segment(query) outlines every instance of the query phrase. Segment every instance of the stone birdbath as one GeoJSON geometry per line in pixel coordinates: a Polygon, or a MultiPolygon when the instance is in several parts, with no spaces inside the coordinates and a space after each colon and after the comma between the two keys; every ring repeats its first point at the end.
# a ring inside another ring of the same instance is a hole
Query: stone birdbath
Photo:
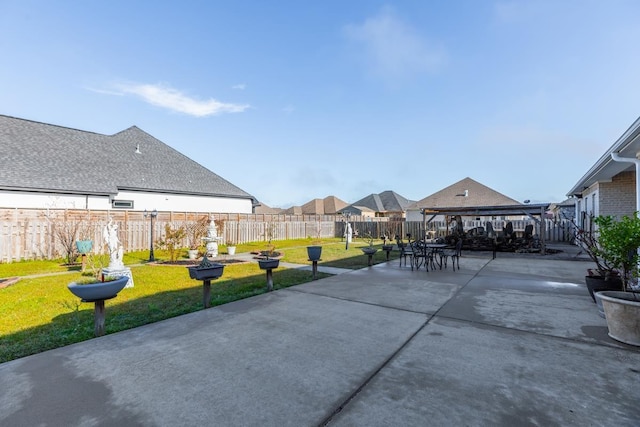
{"type": "Polygon", "coordinates": [[[203,302],[204,308],[210,308],[211,281],[222,276],[224,268],[224,264],[209,261],[205,253],[205,255],[198,266],[194,266],[188,267],[190,278],[203,281],[203,302]]]}
{"type": "Polygon", "coordinates": [[[81,298],[82,302],[94,302],[94,332],[95,336],[102,336],[105,332],[105,300],[115,298],[120,291],[126,286],[129,280],[128,276],[123,276],[110,280],[87,284],[81,284],[73,282],[68,285],[68,289],[76,296],[81,298]]]}

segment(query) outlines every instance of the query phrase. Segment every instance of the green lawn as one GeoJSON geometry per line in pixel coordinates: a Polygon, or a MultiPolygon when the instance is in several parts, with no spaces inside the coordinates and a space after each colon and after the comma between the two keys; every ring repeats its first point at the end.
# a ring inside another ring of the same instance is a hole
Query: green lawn
{"type": "MultiPolygon", "coordinates": [[[[81,278],[80,266],[63,266],[59,260],[6,263],[0,263],[0,278],[20,276],[18,283],[0,290],[0,363],[10,360],[92,338],[93,334],[93,303],[83,303],[67,289],[67,284],[81,278]]],[[[125,263],[131,267],[135,287],[122,290],[115,299],[106,301],[106,333],[112,333],[203,309],[202,282],[190,279],[186,267],[147,263],[148,252],[125,254],[125,263]]],[[[267,292],[265,273],[254,263],[226,264],[222,278],[212,281],[211,305],[215,306],[267,292]]],[[[360,249],[366,243],[359,241],[353,243],[347,251],[340,239],[324,240],[321,265],[346,268],[363,268],[367,266],[367,258],[360,249]]],[[[282,261],[308,264],[306,250],[307,240],[276,241],[276,250],[283,253],[282,261]]],[[[274,289],[278,289],[311,281],[311,272],[294,269],[279,268],[273,272],[274,289]]],[[[264,249],[264,242],[238,246],[239,253],[264,249]]],[[[387,260],[385,253],[379,250],[373,261],[377,263],[387,260]]],[[[90,260],[97,267],[109,261],[103,257],[90,260]]],[[[166,252],[156,251],[156,259],[168,259],[166,252]]],[[[397,259],[397,252],[392,252],[392,257],[397,259]]],[[[319,278],[329,276],[319,272],[319,278]]],[[[221,254],[226,251],[222,245],[221,254]]]]}

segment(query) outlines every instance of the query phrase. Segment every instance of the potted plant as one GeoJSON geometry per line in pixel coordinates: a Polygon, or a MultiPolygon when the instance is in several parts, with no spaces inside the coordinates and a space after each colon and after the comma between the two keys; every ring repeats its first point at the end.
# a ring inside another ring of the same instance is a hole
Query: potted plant
{"type": "Polygon", "coordinates": [[[640,219],[637,211],[631,216],[624,216],[618,220],[611,216],[599,216],[594,220],[599,230],[598,242],[603,252],[611,261],[612,265],[620,270],[623,283],[622,290],[618,291],[603,291],[598,294],[602,302],[610,337],[630,345],[640,346],[640,293],[635,291],[640,273],[638,265],[640,258],[638,251],[640,247],[640,219]]]}
{"type": "Polygon", "coordinates": [[[232,241],[230,241],[226,243],[226,246],[228,255],[235,255],[236,249],[236,243],[232,241]]]}
{"type": "Polygon", "coordinates": [[[389,252],[389,251],[393,250],[393,245],[391,242],[391,238],[385,234],[384,236],[383,234],[383,243],[382,250],[385,251],[389,252]]]}
{"type": "Polygon", "coordinates": [[[126,285],[128,283],[129,277],[125,276],[116,277],[108,276],[101,276],[100,278],[94,276],[90,277],[86,277],[81,280],[67,284],[68,289],[76,296],[82,299],[83,301],[88,302],[110,299],[116,296],[126,285]]]}
{"type": "Polygon", "coordinates": [[[316,225],[315,238],[311,241],[311,245],[307,246],[307,250],[308,256],[309,261],[317,261],[320,259],[322,251],[321,240],[321,233],[322,229],[321,227],[321,223],[318,221],[316,225]]]}
{"type": "Polygon", "coordinates": [[[585,281],[589,293],[593,301],[597,303],[595,295],[598,291],[610,290],[622,290],[622,279],[618,270],[610,257],[608,252],[604,250],[599,241],[599,235],[600,231],[594,218],[590,217],[586,227],[579,227],[572,221],[576,231],[576,240],[584,251],[595,264],[595,268],[588,269],[585,277],[585,281]]]}
{"type": "Polygon", "coordinates": [[[219,278],[223,273],[224,268],[224,264],[209,261],[209,260],[205,254],[202,260],[198,266],[192,266],[188,267],[189,273],[191,279],[200,280],[210,280],[219,278]]]}
{"type": "Polygon", "coordinates": [[[275,250],[275,245],[272,244],[270,239],[266,249],[267,250],[261,251],[263,258],[258,259],[259,267],[262,269],[266,269],[268,270],[279,267],[279,258],[271,258],[278,253],[275,250]]]}
{"type": "Polygon", "coordinates": [[[185,231],[188,247],[188,258],[192,260],[197,258],[200,251],[203,245],[203,239],[206,235],[209,221],[208,216],[204,216],[194,222],[188,223],[185,226],[185,231]]]}
{"type": "Polygon", "coordinates": [[[92,249],[93,241],[89,239],[82,239],[76,241],[76,246],[78,251],[81,255],[85,255],[89,253],[92,249]]]}

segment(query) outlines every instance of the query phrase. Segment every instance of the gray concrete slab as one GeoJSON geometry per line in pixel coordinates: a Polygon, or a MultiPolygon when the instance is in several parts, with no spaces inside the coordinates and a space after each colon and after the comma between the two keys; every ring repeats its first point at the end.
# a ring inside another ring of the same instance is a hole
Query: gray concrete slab
{"type": "Polygon", "coordinates": [[[314,425],[328,416],[353,393],[425,323],[424,315],[290,291],[283,290],[198,312],[10,362],[0,365],[0,426],[73,425],[256,425],[291,426],[314,425]]]}
{"type": "Polygon", "coordinates": [[[640,422],[640,408],[638,404],[640,376],[639,370],[640,354],[529,333],[446,319],[435,318],[383,369],[367,385],[328,425],[333,426],[588,426],[638,426],[640,422]]]}
{"type": "Polygon", "coordinates": [[[295,291],[317,294],[345,300],[356,301],[364,303],[429,314],[434,313],[459,290],[461,286],[473,277],[468,274],[459,274],[448,282],[434,281],[432,276],[424,270],[399,269],[396,264],[387,263],[329,278],[304,284],[296,287],[295,291]]]}
{"type": "Polygon", "coordinates": [[[413,271],[395,261],[339,275],[20,359],[0,365],[0,426],[142,425],[146,426],[205,425],[237,426],[394,425],[500,425],[582,425],[640,426],[640,349],[617,343],[606,335],[606,324],[585,290],[581,262],[546,258],[506,257],[495,259],[465,254],[461,261],[461,270],[413,271]]]}
{"type": "Polygon", "coordinates": [[[511,277],[479,275],[472,280],[452,299],[443,306],[438,315],[477,323],[530,332],[610,345],[616,345],[615,341],[608,338],[606,324],[599,316],[584,284],[535,279],[515,278],[511,277]]]}
{"type": "Polygon", "coordinates": [[[497,276],[520,277],[525,275],[531,278],[553,278],[557,281],[567,281],[577,283],[584,283],[584,278],[587,274],[587,268],[593,268],[593,263],[580,260],[578,261],[567,261],[548,259],[540,257],[536,258],[497,258],[487,265],[479,274],[497,276]]]}

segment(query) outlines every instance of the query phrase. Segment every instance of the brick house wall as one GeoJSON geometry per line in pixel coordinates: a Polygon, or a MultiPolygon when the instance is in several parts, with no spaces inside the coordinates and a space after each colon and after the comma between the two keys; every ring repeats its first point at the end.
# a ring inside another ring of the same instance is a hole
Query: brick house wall
{"type": "Polygon", "coordinates": [[[603,182],[599,183],[599,194],[598,201],[599,209],[595,212],[600,215],[627,216],[633,215],[636,208],[636,201],[635,196],[636,192],[635,177],[635,172],[622,172],[612,178],[612,182],[603,182]]]}

